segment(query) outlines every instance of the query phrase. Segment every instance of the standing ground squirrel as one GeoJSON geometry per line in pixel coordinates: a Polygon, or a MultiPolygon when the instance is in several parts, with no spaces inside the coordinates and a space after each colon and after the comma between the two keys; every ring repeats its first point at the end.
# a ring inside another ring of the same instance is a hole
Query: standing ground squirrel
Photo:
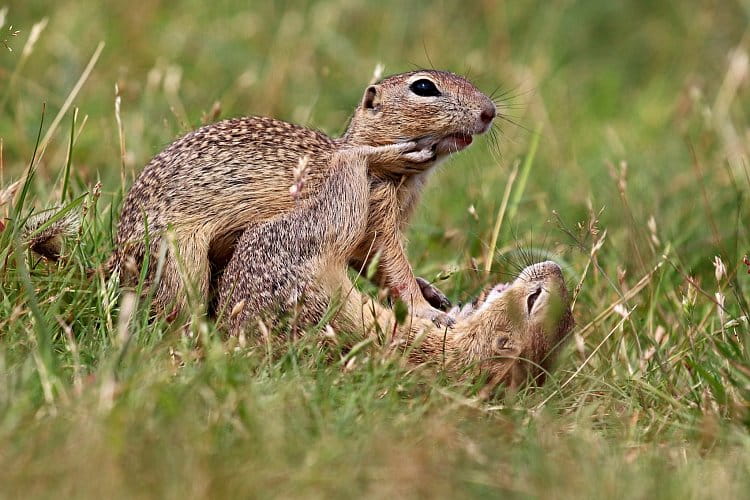
{"type": "MultiPolygon", "coordinates": [[[[394,332],[398,347],[407,353],[411,362],[441,362],[454,371],[485,374],[490,387],[502,382],[516,387],[527,379],[543,382],[555,351],[573,326],[567,289],[559,265],[549,261],[526,267],[513,283],[496,285],[471,305],[451,311],[456,321],[452,329],[437,327],[431,320],[408,316],[398,324],[394,312],[356,290],[347,275],[347,263],[358,234],[366,229],[363,215],[368,211],[370,183],[367,172],[368,156],[381,152],[384,147],[359,147],[334,153],[331,174],[318,192],[287,213],[251,227],[243,233],[220,281],[218,309],[221,324],[235,335],[246,329],[258,326],[258,321],[274,324],[288,314],[304,329],[327,320],[335,331],[355,335],[354,342],[382,332],[394,332]]],[[[409,144],[385,148],[409,148],[409,144]]]]}
{"type": "MultiPolygon", "coordinates": [[[[226,120],[200,128],[180,138],[154,157],[135,181],[124,202],[110,267],[119,270],[123,285],[132,285],[138,278],[144,259],[148,255],[147,280],[156,283],[155,310],[164,312],[171,305],[181,309],[186,299],[185,281],[193,285],[202,300],[208,296],[212,272],[219,273],[228,261],[242,230],[290,211],[299,202],[316,192],[334,167],[341,167],[331,160],[337,152],[359,146],[380,146],[410,142],[412,150],[381,150],[368,156],[369,193],[365,227],[346,259],[351,265],[362,268],[378,253],[377,280],[412,307],[414,314],[437,322],[451,323],[450,317],[430,305],[424,297],[404,252],[402,231],[408,222],[430,170],[441,159],[470,145],[473,135],[487,132],[496,114],[494,102],[465,79],[449,72],[423,70],[396,75],[368,87],[343,137],[334,140],[320,132],[270,118],[252,117],[226,120]],[[295,182],[294,169],[303,158],[306,163],[305,184],[298,201],[289,192],[295,182]],[[174,237],[174,244],[165,245],[168,229],[174,237]],[[161,275],[157,276],[161,255],[164,259],[161,275]]],[[[319,219],[320,224],[336,225],[336,221],[319,219]]],[[[436,289],[425,295],[442,296],[436,289]]],[[[302,251],[305,243],[297,241],[297,248],[302,251]]]]}

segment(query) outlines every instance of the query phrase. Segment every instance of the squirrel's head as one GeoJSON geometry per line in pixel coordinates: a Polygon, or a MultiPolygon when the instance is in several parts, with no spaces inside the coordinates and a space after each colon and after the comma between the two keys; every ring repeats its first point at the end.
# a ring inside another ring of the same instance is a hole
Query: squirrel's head
{"type": "Polygon", "coordinates": [[[488,383],[493,387],[502,382],[513,388],[527,381],[541,384],[552,361],[552,356],[571,329],[574,323],[570,307],[570,299],[560,267],[551,260],[527,266],[511,284],[500,284],[493,287],[476,302],[455,313],[458,319],[454,335],[457,359],[477,365],[487,376],[488,383]]]}
{"type": "Polygon", "coordinates": [[[360,103],[355,112],[344,139],[351,144],[376,146],[411,141],[417,142],[421,148],[431,148],[435,155],[433,161],[471,145],[473,136],[488,131],[496,114],[496,107],[492,100],[464,78],[449,72],[430,70],[422,70],[390,76],[367,87],[360,103]]]}

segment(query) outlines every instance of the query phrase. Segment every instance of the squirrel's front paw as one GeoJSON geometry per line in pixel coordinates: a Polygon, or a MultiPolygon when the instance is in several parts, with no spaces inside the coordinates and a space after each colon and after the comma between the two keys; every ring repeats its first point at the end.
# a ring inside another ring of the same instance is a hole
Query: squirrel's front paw
{"type": "Polygon", "coordinates": [[[434,323],[438,327],[452,327],[455,323],[455,319],[445,312],[438,310],[430,306],[415,309],[414,314],[418,317],[428,319],[434,323]]]}
{"type": "Polygon", "coordinates": [[[410,162],[418,164],[425,163],[431,161],[435,159],[435,152],[430,148],[425,149],[421,149],[404,153],[402,154],[403,158],[404,158],[410,162]]]}

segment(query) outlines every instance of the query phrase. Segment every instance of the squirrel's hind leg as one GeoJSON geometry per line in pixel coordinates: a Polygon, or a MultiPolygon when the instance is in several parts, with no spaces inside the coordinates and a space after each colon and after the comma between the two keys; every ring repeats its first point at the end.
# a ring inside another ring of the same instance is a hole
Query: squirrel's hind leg
{"type": "Polygon", "coordinates": [[[187,234],[183,236],[177,234],[175,240],[167,243],[168,247],[165,255],[154,298],[154,309],[156,313],[166,312],[170,317],[180,311],[193,310],[200,310],[205,308],[209,290],[210,273],[208,257],[209,244],[207,239],[198,234],[187,234]]]}

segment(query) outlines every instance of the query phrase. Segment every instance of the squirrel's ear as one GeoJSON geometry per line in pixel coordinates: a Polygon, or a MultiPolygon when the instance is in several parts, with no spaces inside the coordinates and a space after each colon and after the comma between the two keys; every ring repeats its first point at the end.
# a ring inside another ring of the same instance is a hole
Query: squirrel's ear
{"type": "Polygon", "coordinates": [[[362,108],[371,110],[375,112],[379,111],[380,107],[380,87],[376,85],[372,85],[367,88],[363,97],[362,104],[362,108]]]}

